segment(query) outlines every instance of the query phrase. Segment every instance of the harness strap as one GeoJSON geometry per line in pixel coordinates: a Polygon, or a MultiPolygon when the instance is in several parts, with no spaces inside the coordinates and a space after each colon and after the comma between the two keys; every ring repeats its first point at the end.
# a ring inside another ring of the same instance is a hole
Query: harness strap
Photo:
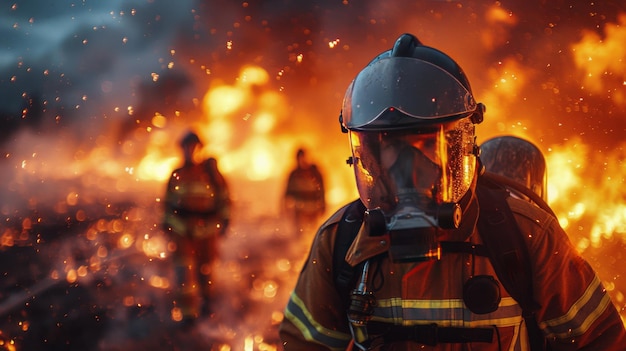
{"type": "Polygon", "coordinates": [[[363,219],[366,208],[361,201],[358,199],[348,205],[343,217],[338,225],[336,241],[335,241],[333,257],[333,270],[334,278],[338,291],[343,298],[345,303],[349,304],[350,295],[349,290],[354,283],[355,271],[358,270],[345,261],[345,256],[350,246],[357,235],[363,219]]]}
{"type": "Polygon", "coordinates": [[[487,247],[492,264],[500,282],[522,308],[522,312],[528,332],[531,351],[546,350],[546,339],[536,320],[535,313],[541,306],[534,300],[532,273],[530,257],[524,238],[506,201],[506,191],[502,188],[489,183],[489,179],[480,179],[477,188],[477,193],[481,213],[477,224],[479,233],[487,247]]]}
{"type": "Polygon", "coordinates": [[[467,343],[476,342],[491,343],[493,340],[494,328],[473,328],[451,327],[440,327],[435,324],[407,326],[403,326],[374,322],[370,322],[367,326],[369,335],[381,335],[386,343],[401,341],[413,341],[430,346],[435,346],[439,343],[467,343]]]}

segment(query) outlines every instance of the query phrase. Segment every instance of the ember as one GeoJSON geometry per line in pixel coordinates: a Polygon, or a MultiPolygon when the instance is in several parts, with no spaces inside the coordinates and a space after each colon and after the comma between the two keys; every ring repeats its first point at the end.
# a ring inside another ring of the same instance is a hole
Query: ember
{"type": "Polygon", "coordinates": [[[626,68],[626,4],[594,3],[567,6],[561,1],[536,3],[456,1],[396,2],[242,2],[185,0],[173,3],[162,1],[111,1],[104,5],[70,3],[51,6],[16,3],[0,12],[2,23],[12,24],[0,29],[7,50],[0,57],[0,114],[2,118],[0,176],[0,266],[3,277],[0,292],[0,350],[86,350],[119,351],[135,349],[169,350],[211,346],[215,350],[279,350],[277,327],[314,233],[299,233],[280,215],[279,206],[292,155],[299,146],[308,146],[325,176],[330,213],[357,196],[351,168],[344,164],[350,152],[337,120],[344,91],[354,74],[401,32],[411,32],[462,60],[477,97],[487,106],[486,122],[479,126],[482,140],[501,134],[513,134],[531,139],[548,157],[549,201],[576,246],[594,266],[626,321],[626,283],[620,267],[626,247],[625,164],[626,68]],[[213,284],[219,293],[215,313],[190,330],[179,329],[180,314],[171,303],[173,275],[170,259],[173,246],[160,228],[165,181],[182,159],[174,142],[190,126],[202,135],[205,156],[215,156],[232,189],[235,211],[230,231],[222,243],[213,284]]]}

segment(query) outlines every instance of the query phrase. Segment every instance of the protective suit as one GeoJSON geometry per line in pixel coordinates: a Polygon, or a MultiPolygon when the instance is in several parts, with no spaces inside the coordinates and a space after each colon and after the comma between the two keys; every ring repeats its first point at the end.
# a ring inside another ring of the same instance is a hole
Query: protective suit
{"type": "Polygon", "coordinates": [[[348,207],[342,208],[321,226],[285,310],[285,317],[280,326],[280,335],[285,350],[520,350],[525,351],[550,350],[626,350],[626,332],[616,309],[592,268],[577,252],[553,214],[527,201],[505,194],[506,214],[500,218],[484,216],[489,203],[479,203],[487,183],[478,155],[474,126],[483,120],[484,106],[474,100],[467,78],[456,62],[440,51],[424,45],[411,34],[403,34],[393,48],[379,55],[358,74],[347,90],[340,118],[342,130],[348,134],[352,151],[351,159],[361,203],[365,207],[364,221],[347,251],[334,252],[338,241],[350,233],[339,230],[356,219],[344,215],[348,207]],[[503,286],[490,256],[480,252],[486,246],[477,228],[490,219],[495,227],[510,212],[510,221],[519,231],[529,257],[534,306],[531,314],[503,286]],[[336,277],[339,267],[335,257],[340,257],[358,272],[350,293],[342,290],[336,277]],[[533,329],[541,332],[539,344],[533,329]]]}
{"type": "MultiPolygon", "coordinates": [[[[442,255],[441,260],[407,264],[395,264],[385,256],[370,266],[371,283],[377,300],[369,325],[378,328],[371,331],[374,345],[383,350],[469,350],[466,344],[438,342],[433,346],[409,340],[385,340],[384,333],[378,334],[388,324],[405,326],[434,325],[441,327],[497,329],[489,342],[474,341],[469,343],[471,350],[527,350],[528,341],[521,309],[506,291],[502,290],[502,298],[497,311],[482,315],[474,314],[465,307],[463,300],[463,284],[473,275],[485,275],[496,276],[488,258],[466,254],[442,255]]],[[[551,340],[552,350],[622,350],[625,344],[621,321],[602,285],[591,268],[578,254],[554,218],[535,206],[527,206],[528,202],[510,197],[509,202],[518,224],[523,232],[534,233],[528,240],[534,271],[537,301],[548,301],[537,314],[541,326],[551,340]]],[[[333,248],[342,209],[321,227],[286,309],[280,332],[285,350],[346,350],[352,339],[346,315],[347,305],[334,286],[333,273],[333,248]]],[[[378,255],[390,249],[381,237],[372,238],[361,232],[348,254],[353,265],[366,258],[378,255]]],[[[480,244],[478,235],[473,232],[467,240],[480,244]]]]}
{"type": "Polygon", "coordinates": [[[296,158],[297,166],[289,174],[284,195],[284,209],[293,220],[297,230],[307,231],[312,227],[319,225],[318,221],[325,212],[326,208],[325,190],[323,177],[317,165],[309,162],[305,149],[300,148],[296,153],[296,158]]]}
{"type": "Polygon", "coordinates": [[[230,221],[231,202],[226,181],[218,169],[216,160],[212,158],[198,162],[194,162],[195,149],[202,144],[194,133],[190,133],[180,142],[185,154],[185,165],[173,171],[167,186],[165,197],[164,227],[171,234],[170,238],[177,245],[172,255],[175,268],[176,281],[175,294],[175,307],[179,309],[184,320],[191,321],[210,312],[211,287],[213,283],[211,279],[212,265],[219,254],[218,247],[219,238],[225,234],[230,221]]]}

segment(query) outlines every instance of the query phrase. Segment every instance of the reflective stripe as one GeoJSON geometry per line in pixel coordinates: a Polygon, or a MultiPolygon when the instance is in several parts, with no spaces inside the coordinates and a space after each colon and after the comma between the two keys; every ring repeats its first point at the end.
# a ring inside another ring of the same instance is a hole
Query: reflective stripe
{"type": "Polygon", "coordinates": [[[498,309],[492,313],[481,315],[471,313],[465,306],[461,299],[438,300],[404,300],[397,298],[378,300],[372,320],[382,322],[406,326],[410,325],[435,323],[443,327],[478,327],[489,326],[508,327],[517,326],[522,322],[521,308],[512,297],[503,297],[498,309]]]}
{"type": "Polygon", "coordinates": [[[339,332],[325,328],[316,321],[306,307],[302,300],[293,292],[285,310],[285,317],[298,328],[306,340],[320,344],[329,347],[334,350],[344,350],[351,339],[351,335],[339,332]]]}
{"type": "Polygon", "coordinates": [[[601,315],[611,303],[609,296],[605,292],[598,277],[595,277],[584,293],[571,307],[565,315],[540,323],[540,327],[549,331],[548,337],[569,338],[584,334],[590,327],[601,315]]]}

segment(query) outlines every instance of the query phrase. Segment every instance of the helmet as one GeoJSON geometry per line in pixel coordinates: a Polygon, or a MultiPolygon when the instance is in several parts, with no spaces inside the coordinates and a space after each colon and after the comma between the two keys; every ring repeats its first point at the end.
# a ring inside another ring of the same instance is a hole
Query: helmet
{"type": "Polygon", "coordinates": [[[424,45],[412,34],[403,34],[396,42],[393,49],[380,54],[365,67],[351,83],[345,95],[342,108],[341,123],[347,130],[361,130],[402,129],[453,120],[469,116],[480,110],[472,95],[470,84],[460,66],[451,58],[439,50],[424,45]]]}
{"type": "Polygon", "coordinates": [[[358,74],[348,87],[343,103],[340,121],[343,131],[349,133],[355,175],[360,198],[368,209],[380,208],[387,218],[411,208],[430,214],[436,213],[443,204],[457,203],[475,185],[477,148],[475,144],[474,125],[482,122],[484,106],[474,100],[469,82],[460,66],[446,54],[436,49],[424,45],[412,34],[403,34],[397,40],[393,48],[377,56],[358,74]]]}
{"type": "Polygon", "coordinates": [[[183,147],[199,144],[199,145],[203,145],[199,138],[194,132],[190,131],[185,134],[185,135],[180,141],[180,146],[183,147]]]}
{"type": "Polygon", "coordinates": [[[547,198],[546,183],[547,185],[547,169],[545,159],[540,149],[532,143],[526,140],[513,136],[500,136],[485,141],[480,147],[480,158],[482,163],[487,171],[501,175],[513,180],[525,186],[539,196],[545,201],[547,198]]]}

